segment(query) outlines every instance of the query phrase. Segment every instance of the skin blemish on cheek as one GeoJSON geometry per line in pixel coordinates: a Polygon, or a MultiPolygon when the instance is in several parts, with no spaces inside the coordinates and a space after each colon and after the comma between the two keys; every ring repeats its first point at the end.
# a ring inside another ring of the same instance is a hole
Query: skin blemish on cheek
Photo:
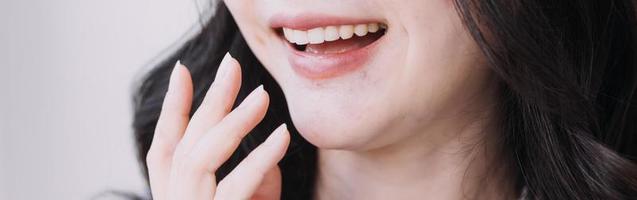
{"type": "Polygon", "coordinates": [[[323,84],[319,81],[313,81],[312,84],[313,87],[319,88],[323,87],[323,84]]]}
{"type": "Polygon", "coordinates": [[[364,81],[368,79],[368,73],[366,70],[364,71],[361,73],[360,72],[359,79],[362,81],[364,81]]]}
{"type": "MultiPolygon", "coordinates": [[[[359,81],[363,83],[368,82],[368,71],[366,70],[364,71],[363,71],[356,76],[358,76],[357,79],[354,80],[359,81]]],[[[349,87],[348,90],[348,91],[350,94],[354,92],[360,88],[349,87]]]]}

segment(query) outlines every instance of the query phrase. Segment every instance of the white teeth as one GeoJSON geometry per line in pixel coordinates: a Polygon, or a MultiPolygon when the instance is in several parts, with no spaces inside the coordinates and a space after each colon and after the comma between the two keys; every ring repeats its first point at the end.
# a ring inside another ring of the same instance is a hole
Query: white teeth
{"type": "Polygon", "coordinates": [[[316,28],[309,30],[307,34],[308,34],[308,39],[310,44],[319,44],[324,42],[324,29],[322,28],[316,28]]]}
{"type": "Polygon", "coordinates": [[[371,23],[367,24],[346,25],[336,26],[318,27],[306,31],[290,29],[291,28],[283,28],[283,35],[290,43],[294,43],[299,45],[312,44],[320,44],[326,41],[334,41],[339,39],[339,38],[344,40],[349,39],[356,35],[360,37],[367,35],[369,33],[376,33],[381,29],[385,29],[388,27],[386,25],[377,23],[371,23]]]}
{"type": "Polygon", "coordinates": [[[379,25],[376,23],[371,23],[367,25],[367,28],[370,33],[374,33],[378,31],[379,29],[379,25]]]}
{"type": "Polygon", "coordinates": [[[299,45],[304,45],[308,43],[308,36],[307,31],[294,30],[294,42],[299,45]]]}
{"type": "Polygon", "coordinates": [[[351,38],[353,35],[354,30],[353,25],[343,25],[345,26],[340,26],[339,31],[340,37],[345,40],[351,38]]]}
{"type": "Polygon", "coordinates": [[[359,24],[354,27],[354,33],[358,36],[363,36],[367,35],[368,31],[368,26],[365,24],[359,24]]]}
{"type": "Polygon", "coordinates": [[[293,43],[295,43],[294,30],[286,28],[283,28],[284,37],[290,42],[293,43]]]}
{"type": "Polygon", "coordinates": [[[325,41],[333,41],[338,40],[340,36],[339,31],[339,29],[335,26],[329,26],[325,28],[325,41]]]}

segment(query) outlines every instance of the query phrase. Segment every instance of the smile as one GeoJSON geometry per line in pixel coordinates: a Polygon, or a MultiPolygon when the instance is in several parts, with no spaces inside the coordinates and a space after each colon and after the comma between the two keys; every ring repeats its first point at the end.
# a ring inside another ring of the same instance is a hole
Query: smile
{"type": "Polygon", "coordinates": [[[295,72],[309,79],[324,79],[336,77],[361,68],[372,59],[388,28],[387,24],[367,19],[348,19],[328,16],[312,15],[290,17],[286,16],[273,17],[271,24],[277,34],[278,33],[288,52],[288,60],[295,72]]]}
{"type": "MultiPolygon", "coordinates": [[[[359,37],[364,37],[368,35],[380,35],[379,31],[383,32],[386,28],[383,24],[373,23],[368,24],[348,25],[334,26],[330,26],[314,28],[306,31],[287,28],[282,28],[285,38],[291,43],[298,45],[317,44],[321,44],[338,40],[355,40],[361,38],[354,38],[354,34],[359,37]]],[[[329,54],[333,52],[325,52],[329,54]]]]}

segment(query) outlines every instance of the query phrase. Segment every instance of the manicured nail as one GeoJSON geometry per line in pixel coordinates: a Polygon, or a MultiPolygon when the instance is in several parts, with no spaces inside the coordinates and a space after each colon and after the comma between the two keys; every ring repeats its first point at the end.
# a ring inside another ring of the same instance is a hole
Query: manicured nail
{"type": "Polygon", "coordinates": [[[220,64],[216,74],[215,79],[216,80],[226,79],[228,76],[230,72],[232,61],[234,58],[227,52],[224,56],[221,63],[220,64]]]}
{"type": "Polygon", "coordinates": [[[179,82],[177,79],[179,78],[179,71],[181,67],[184,67],[181,63],[179,59],[175,64],[175,66],[174,66],[170,76],[169,81],[168,91],[171,91],[178,86],[175,85],[180,83],[179,82]]]}
{"type": "Polygon", "coordinates": [[[280,134],[288,131],[287,125],[288,124],[284,123],[279,127],[279,135],[282,135],[280,134]]]}
{"type": "Polygon", "coordinates": [[[266,146],[271,146],[277,142],[278,141],[280,141],[280,139],[287,131],[288,133],[287,125],[284,123],[277,128],[276,128],[266,140],[263,144],[266,146]]]}
{"type": "Polygon", "coordinates": [[[263,95],[262,93],[264,93],[263,85],[261,85],[259,86],[249,94],[239,106],[238,108],[242,108],[249,105],[255,104],[257,100],[257,97],[263,95]]]}

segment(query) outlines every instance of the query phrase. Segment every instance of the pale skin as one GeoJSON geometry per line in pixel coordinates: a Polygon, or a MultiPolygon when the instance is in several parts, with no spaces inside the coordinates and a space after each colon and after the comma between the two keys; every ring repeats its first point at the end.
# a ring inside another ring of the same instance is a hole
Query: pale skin
{"type": "MultiPolygon", "coordinates": [[[[227,5],[251,50],[280,86],[285,95],[293,122],[302,137],[319,149],[319,156],[315,200],[337,199],[441,199],[445,200],[466,199],[516,199],[512,189],[514,184],[507,181],[509,174],[500,168],[497,147],[492,137],[497,137],[494,107],[497,103],[496,84],[477,47],[464,28],[451,0],[335,0],[313,1],[259,0],[225,0],[227,5]],[[379,19],[388,25],[381,50],[360,70],[336,78],[324,80],[307,80],[295,74],[285,56],[287,48],[266,20],[276,13],[302,13],[309,12],[342,17],[379,19]]],[[[247,99],[255,100],[249,105],[230,111],[240,84],[239,63],[226,56],[219,69],[230,78],[216,78],[204,101],[192,119],[188,119],[192,90],[189,73],[182,65],[175,68],[148,159],[151,189],[155,199],[280,199],[281,179],[277,163],[282,157],[289,142],[289,136],[285,126],[275,130],[268,140],[253,152],[233,171],[219,183],[215,182],[214,172],[237,147],[239,140],[263,118],[268,104],[267,92],[257,89],[247,99]]]]}
{"type": "Polygon", "coordinates": [[[159,200],[176,199],[280,199],[281,178],[277,163],[283,156],[291,139],[285,125],[279,127],[226,177],[220,183],[216,182],[214,172],[228,159],[243,137],[263,119],[269,102],[268,93],[261,87],[255,89],[236,109],[230,110],[240,87],[240,68],[238,62],[227,55],[220,66],[218,75],[200,106],[190,120],[189,116],[193,87],[189,72],[183,65],[177,64],[171,74],[170,83],[164,102],[151,147],[147,156],[150,184],[153,197],[159,200]]]}
{"type": "MultiPolygon", "coordinates": [[[[240,87],[240,68],[238,62],[227,55],[220,66],[218,75],[207,94],[202,104],[190,120],[189,115],[192,98],[192,84],[188,70],[183,65],[177,64],[171,74],[170,83],[147,160],[152,194],[154,198],[159,200],[176,199],[264,199],[272,200],[281,198],[281,177],[277,162],[282,158],[289,143],[290,137],[285,125],[279,127],[226,177],[220,182],[216,183],[214,173],[230,156],[237,147],[241,139],[264,117],[269,101],[267,93],[260,87],[254,90],[238,108],[230,110],[240,87]]],[[[484,172],[484,162],[479,162],[469,169],[469,158],[486,158],[481,156],[471,157],[472,153],[451,155],[447,152],[463,151],[461,141],[466,141],[472,131],[482,127],[478,124],[473,124],[480,127],[463,127],[464,132],[455,136],[439,138],[437,146],[423,138],[414,138],[380,150],[361,152],[321,150],[319,180],[315,199],[414,199],[466,199],[467,190],[471,193],[476,192],[471,177],[464,176],[466,172],[484,172]],[[463,188],[462,181],[466,183],[463,188]]],[[[481,192],[492,199],[509,199],[490,187],[483,187],[481,192]]],[[[444,126],[439,128],[449,128],[454,126],[444,126]]]]}

